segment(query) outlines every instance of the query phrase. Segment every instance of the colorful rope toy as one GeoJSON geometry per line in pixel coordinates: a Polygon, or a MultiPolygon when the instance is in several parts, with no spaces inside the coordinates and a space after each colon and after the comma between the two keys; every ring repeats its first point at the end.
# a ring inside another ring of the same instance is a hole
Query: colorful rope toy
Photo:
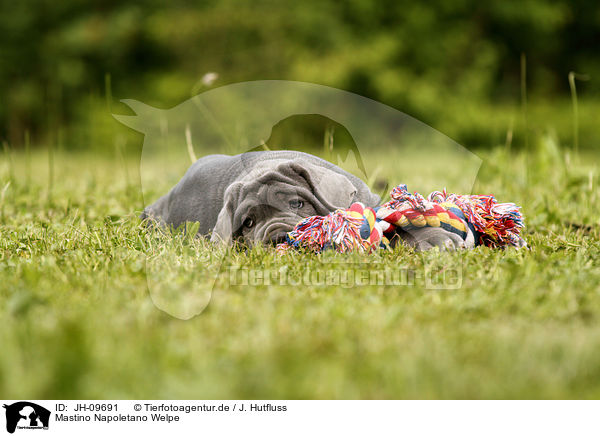
{"type": "Polygon", "coordinates": [[[370,252],[379,248],[389,248],[392,237],[400,231],[408,232],[425,227],[440,227],[461,237],[467,246],[485,245],[492,248],[510,246],[521,248],[527,245],[520,233],[524,225],[523,217],[518,206],[512,203],[498,203],[494,197],[489,195],[467,195],[447,194],[446,190],[433,192],[426,198],[417,193],[409,193],[406,185],[402,184],[394,188],[390,193],[391,200],[376,208],[366,207],[361,203],[354,203],[347,210],[339,209],[325,216],[313,216],[302,219],[287,236],[287,242],[277,245],[277,251],[282,254],[293,248],[301,248],[318,253],[325,249],[333,249],[341,253],[353,251],[370,252]]]}

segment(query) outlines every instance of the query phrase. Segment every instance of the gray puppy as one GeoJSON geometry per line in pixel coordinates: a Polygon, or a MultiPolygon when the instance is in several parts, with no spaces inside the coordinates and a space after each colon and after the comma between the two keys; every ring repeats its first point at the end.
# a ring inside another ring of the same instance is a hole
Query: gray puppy
{"type": "MultiPolygon", "coordinates": [[[[150,218],[164,225],[176,228],[187,222],[199,222],[199,235],[211,236],[211,240],[230,243],[235,240],[247,242],[281,242],[299,220],[311,215],[324,215],[339,208],[347,208],[356,200],[372,207],[380,204],[380,197],[372,193],[363,181],[333,164],[310,154],[294,151],[262,151],[246,153],[234,156],[212,155],[201,158],[192,165],[177,185],[167,194],[145,209],[141,218],[150,218]]],[[[410,244],[422,250],[435,246],[448,247],[462,246],[462,240],[452,233],[437,229],[424,229],[401,236],[410,244]]]]}

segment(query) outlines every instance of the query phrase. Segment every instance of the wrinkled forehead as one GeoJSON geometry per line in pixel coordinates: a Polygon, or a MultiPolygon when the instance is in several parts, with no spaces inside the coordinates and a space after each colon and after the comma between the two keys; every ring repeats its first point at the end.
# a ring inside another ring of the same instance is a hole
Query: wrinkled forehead
{"type": "Polygon", "coordinates": [[[289,201],[294,198],[300,198],[305,199],[309,194],[309,190],[305,187],[294,185],[277,180],[265,183],[258,180],[248,183],[242,190],[238,198],[238,211],[251,209],[268,207],[277,210],[287,210],[289,201]]]}
{"type": "Polygon", "coordinates": [[[284,198],[291,196],[305,195],[308,188],[308,183],[304,178],[296,174],[281,171],[282,166],[290,162],[289,160],[279,159],[261,162],[251,169],[243,176],[239,180],[241,187],[239,193],[241,202],[247,199],[251,199],[266,204],[276,204],[284,198]]]}
{"type": "Polygon", "coordinates": [[[286,163],[290,163],[290,159],[269,159],[263,161],[253,162],[252,164],[248,163],[244,165],[244,169],[240,175],[239,180],[242,181],[247,181],[256,180],[260,177],[272,171],[276,171],[279,166],[286,163]]]}

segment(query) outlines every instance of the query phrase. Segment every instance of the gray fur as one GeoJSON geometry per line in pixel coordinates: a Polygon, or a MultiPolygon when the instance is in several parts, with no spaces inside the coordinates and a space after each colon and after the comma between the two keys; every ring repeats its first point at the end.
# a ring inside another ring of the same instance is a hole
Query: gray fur
{"type": "Polygon", "coordinates": [[[177,185],[169,192],[144,210],[141,218],[151,218],[163,225],[176,228],[187,222],[199,222],[198,234],[207,236],[213,233],[212,239],[228,241],[240,237],[248,241],[259,240],[266,241],[279,239],[303,217],[326,214],[338,208],[346,208],[356,200],[372,207],[380,203],[380,198],[371,192],[363,181],[333,164],[310,154],[294,151],[264,151],[246,153],[234,156],[212,155],[201,158],[192,165],[177,185]],[[255,222],[249,230],[242,225],[248,213],[253,213],[255,222]],[[291,209],[288,202],[293,198],[303,200],[304,206],[299,209],[291,209]]]}

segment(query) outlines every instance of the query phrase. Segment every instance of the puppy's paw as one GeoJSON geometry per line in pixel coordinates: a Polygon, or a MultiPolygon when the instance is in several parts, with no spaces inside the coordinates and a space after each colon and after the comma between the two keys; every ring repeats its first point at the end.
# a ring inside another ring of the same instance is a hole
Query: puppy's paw
{"type": "Polygon", "coordinates": [[[408,232],[403,232],[400,236],[405,244],[414,247],[419,251],[425,251],[436,247],[442,250],[451,250],[472,248],[474,245],[468,236],[466,240],[456,234],[439,227],[427,227],[425,228],[412,230],[408,232]]]}

